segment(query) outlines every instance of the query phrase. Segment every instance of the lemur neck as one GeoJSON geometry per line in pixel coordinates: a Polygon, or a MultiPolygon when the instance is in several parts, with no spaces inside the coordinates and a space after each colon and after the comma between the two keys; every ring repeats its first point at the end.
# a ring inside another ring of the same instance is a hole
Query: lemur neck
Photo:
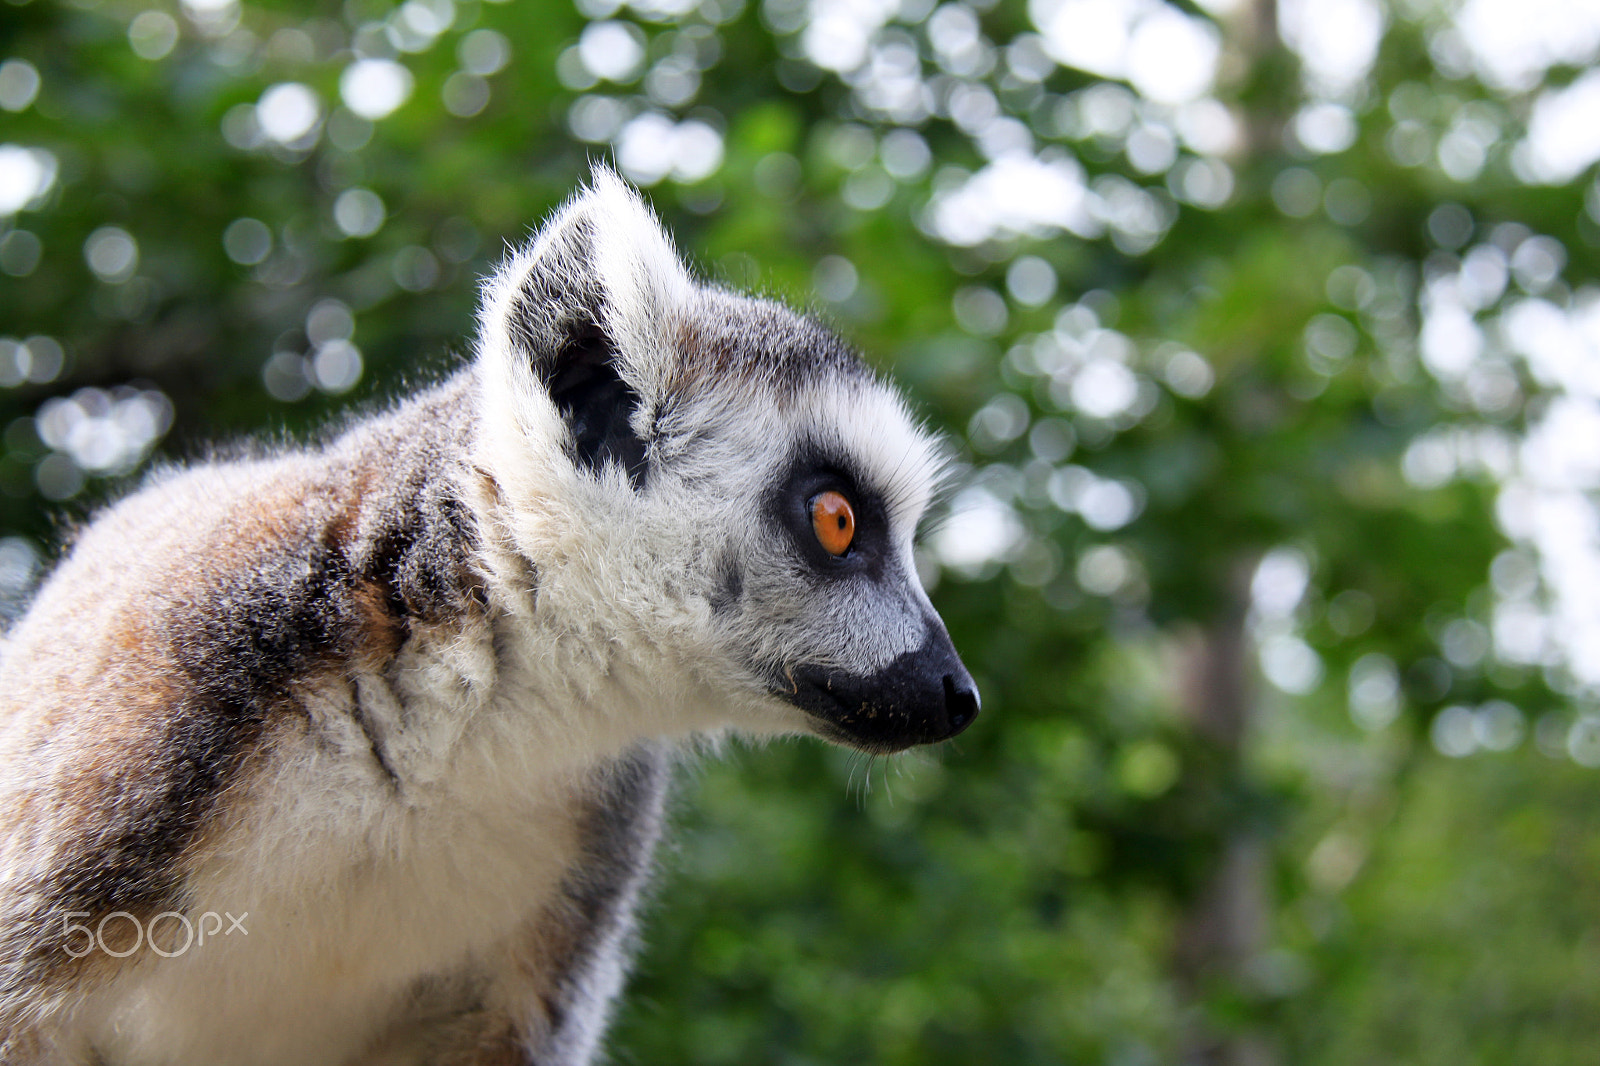
{"type": "Polygon", "coordinates": [[[442,784],[464,773],[563,778],[615,757],[643,739],[695,733],[721,724],[711,705],[719,702],[659,639],[647,640],[613,606],[586,600],[581,581],[558,567],[531,560],[515,545],[506,508],[491,477],[471,464],[477,383],[470,369],[400,407],[388,418],[359,427],[329,448],[347,482],[357,486],[341,528],[332,530],[353,571],[377,591],[375,613],[394,635],[382,686],[396,702],[382,744],[401,778],[442,784]]]}

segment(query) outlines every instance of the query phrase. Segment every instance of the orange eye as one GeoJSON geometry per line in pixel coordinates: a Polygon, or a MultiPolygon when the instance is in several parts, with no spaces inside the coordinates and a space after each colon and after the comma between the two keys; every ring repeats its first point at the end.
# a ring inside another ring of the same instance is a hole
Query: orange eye
{"type": "Polygon", "coordinates": [[[832,555],[841,556],[849,549],[853,539],[855,528],[855,517],[849,501],[838,491],[825,491],[812,499],[811,506],[814,532],[820,544],[832,555]]]}

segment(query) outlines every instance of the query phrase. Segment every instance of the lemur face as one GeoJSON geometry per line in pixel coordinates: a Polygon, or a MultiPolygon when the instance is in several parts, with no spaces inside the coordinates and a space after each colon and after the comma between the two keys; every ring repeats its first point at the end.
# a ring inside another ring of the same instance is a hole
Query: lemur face
{"type": "Polygon", "coordinates": [[[773,627],[788,631],[787,656],[747,664],[765,676],[770,694],[807,712],[821,735],[871,752],[890,752],[954,737],[973,722],[979,707],[977,692],[941,621],[919,586],[908,550],[914,521],[906,506],[861,458],[818,441],[797,446],[790,462],[780,470],[764,506],[777,573],[784,575],[783,588],[750,580],[747,604],[734,630],[773,627]]]}
{"type": "Polygon", "coordinates": [[[979,708],[977,691],[916,577],[910,546],[944,465],[937,442],[911,420],[901,401],[833,333],[779,305],[695,284],[649,212],[617,178],[601,170],[592,189],[568,205],[501,274],[487,294],[479,356],[486,373],[484,422],[513,438],[536,470],[564,470],[519,492],[524,549],[548,586],[591,590],[590,613],[609,617],[618,633],[635,628],[704,674],[724,681],[733,724],[760,731],[807,731],[875,753],[951,738],[972,722],[979,708]],[[551,552],[562,530],[586,530],[584,551],[551,552]]]}
{"type": "Polygon", "coordinates": [[[897,395],[865,370],[835,336],[776,305],[723,294],[703,295],[695,343],[719,353],[722,368],[762,367],[751,383],[730,390],[718,379],[702,385],[715,400],[692,420],[701,434],[673,470],[700,471],[692,451],[742,455],[753,476],[725,484],[721,494],[730,515],[711,593],[713,630],[729,656],[774,698],[802,711],[811,732],[875,753],[952,738],[973,721],[979,708],[976,690],[916,577],[911,541],[944,465],[936,443],[911,421],[897,395]],[[761,418],[749,418],[751,407],[763,407],[761,418]]]}

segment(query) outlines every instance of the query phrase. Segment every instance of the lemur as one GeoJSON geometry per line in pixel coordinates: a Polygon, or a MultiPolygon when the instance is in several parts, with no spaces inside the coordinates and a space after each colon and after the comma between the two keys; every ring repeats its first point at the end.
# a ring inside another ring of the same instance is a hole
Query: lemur
{"type": "Polygon", "coordinates": [[[580,1066],[593,1060],[624,971],[674,755],[707,736],[809,734],[876,754],[949,739],[974,721],[980,698],[914,572],[911,539],[940,475],[943,449],[836,335],[779,305],[695,282],[647,206],[604,168],[484,284],[474,359],[442,383],[307,448],[168,469],[88,523],[7,639],[0,661],[0,1063],[115,1066],[385,1064],[580,1066]]]}

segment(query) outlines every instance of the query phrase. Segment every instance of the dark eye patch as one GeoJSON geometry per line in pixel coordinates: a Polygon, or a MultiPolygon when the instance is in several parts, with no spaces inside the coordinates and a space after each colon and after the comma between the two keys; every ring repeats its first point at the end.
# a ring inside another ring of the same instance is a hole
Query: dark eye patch
{"type": "Polygon", "coordinates": [[[862,485],[846,462],[812,449],[805,449],[776,481],[768,503],[768,512],[794,546],[797,553],[822,575],[877,574],[891,554],[887,511],[881,496],[862,485]],[[855,529],[847,552],[835,556],[819,541],[814,523],[813,502],[821,493],[837,492],[848,500],[854,513],[855,529]]]}

